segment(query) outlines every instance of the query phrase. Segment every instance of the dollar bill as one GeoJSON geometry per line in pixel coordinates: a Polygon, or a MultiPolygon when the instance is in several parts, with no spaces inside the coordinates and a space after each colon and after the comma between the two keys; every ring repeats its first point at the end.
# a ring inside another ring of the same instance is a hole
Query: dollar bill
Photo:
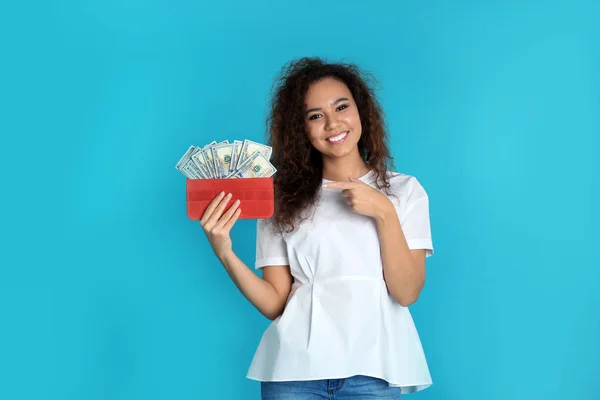
{"type": "Polygon", "coordinates": [[[243,143],[240,156],[239,158],[238,165],[242,164],[252,155],[257,151],[261,152],[267,160],[270,160],[272,149],[271,147],[246,139],[243,143]]]}
{"type": "Polygon", "coordinates": [[[184,175],[189,178],[192,178],[191,174],[186,170],[185,171],[184,167],[191,158],[192,155],[196,149],[196,147],[192,145],[188,149],[177,163],[175,167],[178,170],[184,175]]]}
{"type": "Polygon", "coordinates": [[[193,159],[188,162],[189,165],[190,163],[191,167],[196,173],[198,175],[202,178],[208,178],[208,176],[203,169],[198,166],[194,161],[193,159]]]}
{"type": "Polygon", "coordinates": [[[202,147],[191,145],[176,164],[176,169],[189,179],[217,179],[236,178],[271,177],[276,171],[275,167],[271,164],[270,159],[272,151],[271,147],[249,140],[235,140],[231,143],[227,140],[219,142],[213,141],[202,147]]]}
{"type": "Polygon", "coordinates": [[[218,178],[214,161],[213,154],[211,148],[217,144],[217,143],[213,141],[213,142],[207,145],[202,149],[206,163],[212,178],[218,178]]]}
{"type": "Polygon", "coordinates": [[[186,176],[189,176],[191,180],[192,179],[203,179],[204,177],[203,175],[193,162],[190,160],[184,167],[183,165],[183,169],[186,173],[186,176]]]}
{"type": "Polygon", "coordinates": [[[238,166],[236,170],[228,175],[227,178],[263,178],[272,176],[276,172],[276,168],[272,165],[265,155],[259,150],[257,150],[238,166]]]}
{"type": "Polygon", "coordinates": [[[239,162],[238,162],[240,158],[243,144],[243,141],[238,140],[234,140],[233,147],[232,156],[232,160],[230,165],[230,169],[229,173],[232,173],[236,169],[239,162]]]}
{"type": "Polygon", "coordinates": [[[211,147],[215,167],[216,177],[219,178],[226,178],[230,172],[230,166],[232,158],[233,144],[218,144],[211,147]]]}
{"type": "Polygon", "coordinates": [[[177,168],[185,164],[191,157],[196,148],[196,146],[191,145],[177,163],[176,165],[176,169],[177,168]]]}
{"type": "Polygon", "coordinates": [[[193,173],[194,172],[189,171],[184,165],[181,166],[177,168],[186,178],[191,179],[196,179],[193,173]]]}
{"type": "Polygon", "coordinates": [[[202,172],[203,178],[207,179],[208,178],[212,178],[212,176],[209,169],[208,168],[207,162],[204,156],[204,151],[203,153],[202,148],[197,148],[197,150],[191,157],[192,161],[200,170],[202,172]]]}

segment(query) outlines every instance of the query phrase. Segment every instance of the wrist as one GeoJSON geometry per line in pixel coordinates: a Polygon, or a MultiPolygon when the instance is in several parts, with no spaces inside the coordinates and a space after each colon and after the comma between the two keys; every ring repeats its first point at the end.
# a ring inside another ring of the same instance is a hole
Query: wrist
{"type": "Polygon", "coordinates": [[[228,249],[223,251],[216,254],[217,257],[221,263],[226,269],[228,266],[234,258],[235,254],[232,249],[228,249]]]}
{"type": "Polygon", "coordinates": [[[378,225],[384,224],[392,218],[398,219],[397,218],[397,214],[394,205],[388,200],[386,205],[380,209],[378,213],[376,213],[375,218],[376,221],[378,225]]]}

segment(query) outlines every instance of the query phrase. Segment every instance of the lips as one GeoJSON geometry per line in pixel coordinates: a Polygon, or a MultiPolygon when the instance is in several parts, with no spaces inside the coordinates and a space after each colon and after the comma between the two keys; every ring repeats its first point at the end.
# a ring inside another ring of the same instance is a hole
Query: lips
{"type": "Polygon", "coordinates": [[[337,133],[326,138],[325,140],[331,143],[340,143],[344,141],[348,135],[349,131],[343,131],[338,133],[337,133]]]}

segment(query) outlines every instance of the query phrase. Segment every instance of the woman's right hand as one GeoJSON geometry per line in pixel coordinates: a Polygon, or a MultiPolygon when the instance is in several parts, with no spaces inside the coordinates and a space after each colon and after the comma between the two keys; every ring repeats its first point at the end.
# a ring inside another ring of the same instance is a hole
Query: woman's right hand
{"type": "Polygon", "coordinates": [[[230,238],[230,230],[237,220],[242,210],[238,208],[240,201],[237,199],[225,213],[224,210],[231,198],[231,193],[226,194],[222,192],[215,197],[207,207],[200,221],[200,223],[207,237],[216,256],[221,260],[227,253],[232,251],[232,242],[230,238]]]}

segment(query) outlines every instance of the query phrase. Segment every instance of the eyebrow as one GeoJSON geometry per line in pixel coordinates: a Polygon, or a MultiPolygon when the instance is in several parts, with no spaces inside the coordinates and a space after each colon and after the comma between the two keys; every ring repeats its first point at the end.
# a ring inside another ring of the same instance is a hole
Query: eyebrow
{"type": "MultiPolygon", "coordinates": [[[[348,101],[348,99],[343,97],[332,102],[331,105],[336,105],[341,102],[344,101],[348,101]]],[[[322,109],[320,108],[314,108],[307,110],[307,111],[305,115],[308,115],[310,112],[319,111],[322,109]]]]}

